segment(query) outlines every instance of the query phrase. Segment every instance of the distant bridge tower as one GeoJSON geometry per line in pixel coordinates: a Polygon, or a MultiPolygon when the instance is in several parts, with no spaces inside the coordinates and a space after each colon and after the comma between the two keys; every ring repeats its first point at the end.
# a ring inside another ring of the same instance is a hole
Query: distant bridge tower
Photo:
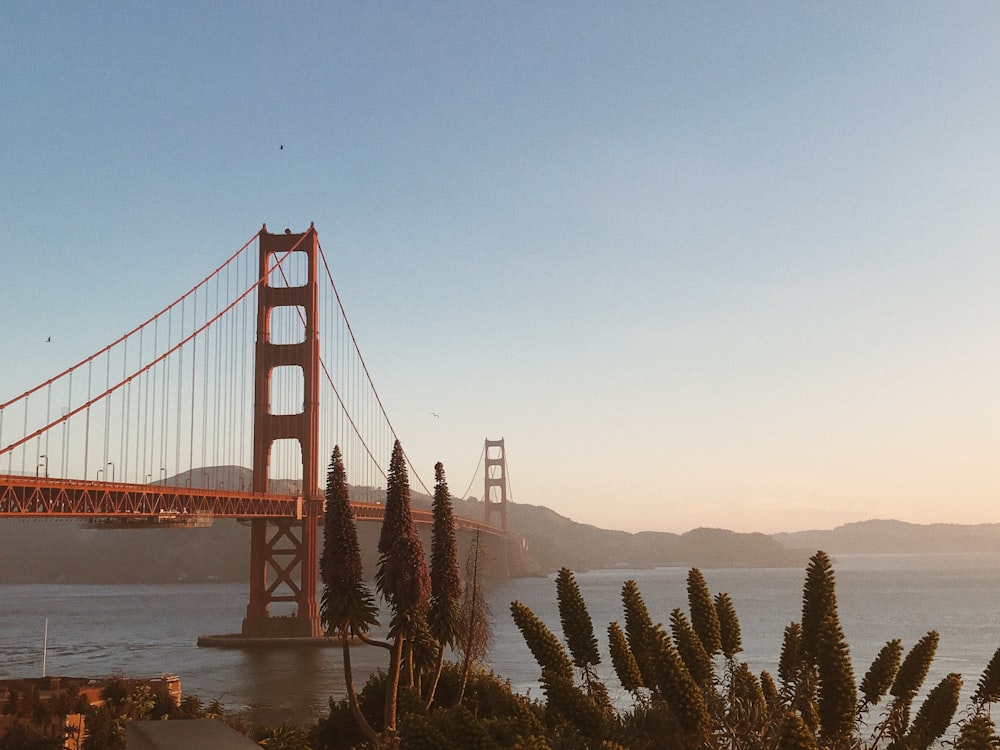
{"type": "Polygon", "coordinates": [[[501,521],[500,527],[506,534],[507,530],[507,483],[504,439],[490,441],[487,437],[485,441],[484,462],[484,490],[485,522],[491,525],[491,518],[494,513],[499,513],[501,521]]]}
{"type": "Polygon", "coordinates": [[[259,235],[259,278],[255,362],[253,492],[269,493],[271,448],[275,440],[298,440],[302,461],[300,521],[273,521],[254,519],[251,526],[250,579],[249,603],[242,628],[243,636],[322,636],[316,597],[318,566],[318,523],[323,503],[319,485],[319,410],[318,251],[318,237],[313,225],[303,234],[268,234],[264,225],[259,235]],[[302,412],[275,414],[272,410],[272,374],[276,367],[291,367],[300,369],[303,399],[302,412]],[[299,342],[274,344],[271,333],[272,312],[281,308],[292,308],[296,313],[290,317],[304,321],[299,342]],[[275,602],[293,602],[298,606],[293,618],[270,618],[269,605],[275,602]],[[301,286],[293,286],[302,267],[307,268],[307,279],[301,286]],[[284,276],[274,265],[291,252],[280,268],[287,269],[284,276]],[[286,282],[289,272],[294,277],[286,282]],[[270,583],[268,572],[274,573],[270,583]]]}

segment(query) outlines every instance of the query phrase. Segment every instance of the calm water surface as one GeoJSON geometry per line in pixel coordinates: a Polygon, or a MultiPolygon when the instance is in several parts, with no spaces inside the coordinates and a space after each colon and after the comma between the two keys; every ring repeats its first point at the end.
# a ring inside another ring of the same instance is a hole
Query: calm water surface
{"type": "MultiPolygon", "coordinates": [[[[85,676],[179,674],[184,691],[208,700],[219,699],[229,708],[250,711],[258,723],[296,722],[308,726],[325,710],[330,696],[344,696],[339,648],[299,648],[264,650],[197,648],[198,634],[237,632],[246,608],[247,584],[178,584],[170,585],[0,585],[0,678],[42,675],[44,623],[48,620],[47,674],[85,676]]],[[[963,673],[968,695],[1000,642],[1000,555],[995,554],[835,556],[840,620],[848,640],[858,681],[885,641],[898,636],[907,649],[930,629],[938,630],[942,638],[927,685],[933,685],[950,671],[963,673]]],[[[785,625],[799,619],[804,569],[704,569],[711,592],[726,591],[733,599],[743,630],[744,659],[754,671],[775,671],[785,625]]],[[[509,603],[516,598],[530,607],[555,633],[560,633],[553,577],[495,583],[490,593],[495,638],[489,661],[520,692],[539,695],[537,667],[509,616],[509,603]]],[[[606,624],[623,620],[620,601],[621,583],[630,578],[637,581],[654,621],[667,623],[673,607],[687,609],[686,568],[632,571],[595,571],[576,575],[590,611],[606,663],[606,624]]],[[[360,646],[352,652],[356,673],[385,666],[385,651],[360,646]]],[[[608,664],[608,685],[615,691],[608,664]]]]}

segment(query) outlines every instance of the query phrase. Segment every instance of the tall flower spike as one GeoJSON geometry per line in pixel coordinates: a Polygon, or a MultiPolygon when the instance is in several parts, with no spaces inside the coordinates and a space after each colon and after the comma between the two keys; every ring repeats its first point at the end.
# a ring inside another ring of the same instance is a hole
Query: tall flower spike
{"type": "Polygon", "coordinates": [[[687,579],[687,589],[692,627],[697,634],[705,650],[710,656],[721,651],[721,643],[720,624],[716,608],[704,577],[698,568],[690,568],[687,579]]]}
{"type": "Polygon", "coordinates": [[[540,667],[543,671],[550,670],[555,674],[560,675],[571,681],[573,680],[573,667],[565,650],[554,634],[527,606],[515,600],[510,606],[513,619],[540,667]]]}
{"type": "Polygon", "coordinates": [[[816,648],[819,642],[820,630],[825,620],[831,616],[835,617],[837,611],[834,576],[831,561],[825,552],[818,551],[812,557],[807,568],[803,592],[802,616],[801,621],[803,655],[807,662],[815,664],[816,648]]]}
{"type": "Polygon", "coordinates": [[[354,519],[350,506],[347,481],[339,446],[335,445],[327,475],[326,502],[324,522],[324,542],[321,559],[321,575],[324,585],[321,597],[321,621],[328,632],[339,632],[346,627],[353,634],[369,632],[370,627],[378,624],[376,607],[373,596],[364,581],[360,551],[354,519]]]}
{"type": "Polygon", "coordinates": [[[604,713],[594,700],[575,685],[572,679],[556,670],[543,669],[540,682],[547,699],[547,710],[552,712],[561,719],[575,727],[585,737],[595,741],[601,739],[606,732],[607,720],[604,713]]]}
{"type": "Polygon", "coordinates": [[[886,643],[876,657],[862,681],[860,688],[863,699],[870,705],[876,705],[886,693],[891,685],[898,670],[902,653],[902,645],[900,639],[893,639],[886,643]]]}
{"type": "Polygon", "coordinates": [[[997,750],[997,741],[995,736],[996,730],[994,723],[989,715],[985,713],[979,713],[971,717],[962,724],[955,745],[955,750],[997,750]]]}
{"type": "Polygon", "coordinates": [[[957,708],[962,684],[961,674],[951,673],[944,678],[928,695],[912,722],[910,731],[907,736],[906,746],[915,750],[926,750],[948,729],[957,708]]]}
{"type": "Polygon", "coordinates": [[[781,730],[777,745],[777,750],[817,750],[817,743],[802,718],[797,714],[793,712],[786,715],[781,730]]]}
{"type": "Polygon", "coordinates": [[[625,632],[629,646],[635,658],[642,676],[643,683],[648,687],[653,688],[656,682],[650,651],[656,632],[644,600],[634,580],[628,580],[623,585],[621,594],[625,621],[625,632]]]}
{"type": "Polygon", "coordinates": [[[821,626],[819,643],[817,649],[817,662],[819,678],[819,692],[818,711],[823,736],[830,747],[845,746],[854,726],[856,704],[856,690],[848,646],[834,614],[828,617],[821,626]]]}
{"type": "Polygon", "coordinates": [[[637,663],[623,632],[617,622],[611,622],[608,627],[609,650],[613,667],[624,689],[632,693],[636,692],[643,684],[642,676],[637,663]]]}
{"type": "Polygon", "coordinates": [[[390,602],[399,614],[404,614],[408,617],[418,608],[428,600],[430,593],[430,578],[420,538],[415,534],[398,538],[386,558],[384,582],[384,589],[390,602]]]}
{"type": "Polygon", "coordinates": [[[556,579],[558,612],[565,640],[573,659],[573,663],[578,667],[584,668],[601,663],[597,640],[594,634],[592,620],[577,583],[571,571],[564,567],[559,572],[556,579]]]}
{"type": "Polygon", "coordinates": [[[739,717],[740,723],[746,726],[759,727],[765,722],[769,709],[769,704],[760,683],[744,661],[733,667],[732,674],[730,701],[730,710],[734,718],[739,717]]]}
{"type": "Polygon", "coordinates": [[[713,678],[713,669],[712,660],[697,634],[687,620],[682,610],[676,608],[671,612],[670,621],[671,632],[679,655],[694,680],[698,683],[703,685],[711,682],[713,678]]]}
{"type": "Polygon", "coordinates": [[[778,669],[778,676],[781,682],[787,686],[792,685],[796,680],[801,669],[802,657],[802,633],[800,624],[793,622],[785,627],[782,648],[780,653],[778,669]]]}
{"type": "Polygon", "coordinates": [[[657,640],[657,647],[652,655],[658,690],[687,735],[688,742],[693,747],[702,747],[707,743],[711,732],[711,719],[703,693],[697,685],[668,637],[665,633],[659,633],[657,640]]]}
{"type": "Polygon", "coordinates": [[[740,624],[732,601],[728,594],[719,592],[714,599],[715,607],[720,628],[720,638],[722,653],[727,658],[732,658],[742,650],[742,645],[740,624]]]}
{"type": "Polygon", "coordinates": [[[387,479],[386,497],[383,522],[378,543],[378,550],[381,555],[388,554],[397,539],[415,532],[410,505],[410,490],[405,458],[400,442],[396,440],[392,451],[387,479]]]}
{"type": "Polygon", "coordinates": [[[761,689],[770,712],[776,710],[780,707],[781,698],[778,690],[773,678],[769,672],[765,670],[761,672],[760,681],[761,689]]]}
{"type": "Polygon", "coordinates": [[[935,654],[939,639],[939,634],[935,631],[929,631],[924,637],[919,640],[907,654],[897,672],[896,677],[890,689],[890,694],[898,698],[910,699],[917,694],[926,676],[935,654]]]}
{"type": "Polygon", "coordinates": [[[440,461],[435,466],[435,488],[432,508],[433,518],[430,577],[431,585],[431,598],[428,623],[432,633],[437,640],[450,646],[454,644],[459,622],[462,588],[453,510],[443,465],[440,461]]]}
{"type": "Polygon", "coordinates": [[[1000,700],[1000,648],[998,648],[982,675],[972,699],[975,704],[982,705],[1000,700]]]}

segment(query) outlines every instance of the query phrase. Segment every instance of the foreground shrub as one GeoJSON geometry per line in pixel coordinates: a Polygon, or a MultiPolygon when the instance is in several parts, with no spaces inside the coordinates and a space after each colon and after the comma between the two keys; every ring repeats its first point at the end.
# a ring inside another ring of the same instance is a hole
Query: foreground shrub
{"type": "Polygon", "coordinates": [[[562,642],[526,607],[518,602],[511,603],[512,616],[540,667],[540,678],[547,701],[543,708],[549,746],[596,749],[619,746],[639,750],[926,750],[938,743],[954,745],[958,750],[1000,750],[988,706],[1000,699],[1000,648],[995,653],[979,683],[963,719],[954,723],[963,679],[958,673],[949,674],[930,690],[914,714],[914,702],[922,689],[939,642],[938,632],[930,631],[905,654],[898,638],[887,642],[857,686],[847,643],[839,622],[833,567],[826,553],[818,552],[809,560],[803,592],[801,621],[790,623],[784,630],[776,683],[767,671],[755,676],[736,656],[742,650],[739,622],[730,597],[722,592],[713,598],[697,568],[688,575],[689,615],[677,607],[669,613],[670,633],[654,623],[634,581],[627,581],[621,590],[625,628],[612,621],[607,630],[611,664],[622,686],[633,697],[632,707],[615,713],[600,697],[608,695],[593,669],[597,659],[577,657],[591,639],[590,619],[571,573],[562,570],[556,583],[565,642],[574,657],[571,665],[562,642]],[[879,713],[876,708],[887,695],[889,699],[879,713]],[[954,740],[940,739],[956,729],[954,740]]]}
{"type": "MultiPolygon", "coordinates": [[[[462,668],[452,663],[444,663],[437,687],[434,705],[429,710],[414,689],[399,688],[399,731],[400,749],[465,750],[469,748],[511,748],[544,739],[546,729],[543,724],[544,711],[540,704],[514,692],[509,683],[487,670],[473,669],[469,674],[461,704],[455,705],[462,683],[462,668]]],[[[338,702],[331,701],[329,714],[320,720],[309,734],[310,746],[315,750],[344,750],[376,746],[367,742],[354,719],[350,703],[345,699],[338,702]]],[[[373,674],[358,695],[360,708],[375,729],[380,732],[386,685],[386,674],[378,672],[373,674]]]]}

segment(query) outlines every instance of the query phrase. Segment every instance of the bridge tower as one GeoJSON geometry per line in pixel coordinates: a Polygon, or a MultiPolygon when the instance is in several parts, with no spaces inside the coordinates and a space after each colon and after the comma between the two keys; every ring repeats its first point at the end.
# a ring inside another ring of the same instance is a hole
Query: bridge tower
{"type": "Polygon", "coordinates": [[[250,580],[249,603],[241,631],[245,637],[286,636],[308,637],[322,635],[316,596],[318,568],[318,524],[324,504],[319,485],[319,394],[318,267],[319,256],[317,232],[312,225],[304,234],[269,234],[264,226],[259,235],[259,276],[255,362],[253,492],[269,492],[271,448],[276,440],[291,439],[299,441],[302,465],[299,521],[271,521],[255,518],[251,523],[250,580]],[[301,369],[303,404],[300,413],[278,414],[272,412],[272,377],[275,367],[296,367],[301,369]],[[297,309],[293,317],[303,320],[302,340],[295,343],[274,343],[271,334],[272,311],[283,307],[297,309]],[[306,283],[294,287],[277,268],[300,270],[302,253],[308,269],[306,283]],[[292,618],[270,618],[269,605],[276,602],[293,602],[298,606],[292,618]],[[269,570],[274,578],[269,582],[269,570]]]}
{"type": "Polygon", "coordinates": [[[487,438],[485,442],[484,459],[484,490],[485,522],[491,525],[491,518],[494,513],[499,513],[501,522],[500,528],[506,535],[507,529],[507,484],[504,439],[492,440],[487,438]]]}

